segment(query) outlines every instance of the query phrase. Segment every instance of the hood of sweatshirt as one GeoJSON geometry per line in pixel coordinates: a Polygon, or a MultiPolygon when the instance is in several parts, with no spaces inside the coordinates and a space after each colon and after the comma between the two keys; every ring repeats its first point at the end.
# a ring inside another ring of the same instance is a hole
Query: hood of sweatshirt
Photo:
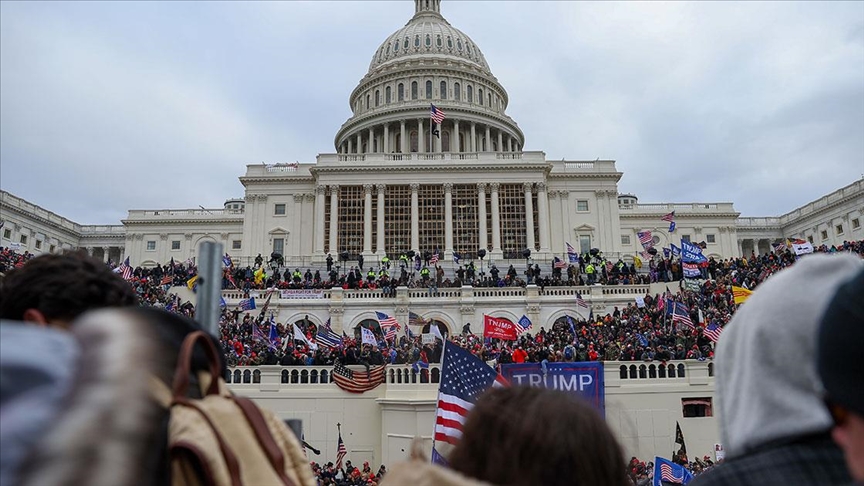
{"type": "Polygon", "coordinates": [[[743,455],[769,443],[826,431],[831,427],[831,419],[822,402],[822,386],[816,370],[816,337],[821,316],[839,285],[853,276],[862,268],[862,260],[850,255],[830,255],[818,254],[806,256],[793,266],[776,274],[760,285],[748,300],[742,304],[720,337],[716,354],[717,378],[717,397],[719,406],[721,437],[729,459],[743,455]]]}

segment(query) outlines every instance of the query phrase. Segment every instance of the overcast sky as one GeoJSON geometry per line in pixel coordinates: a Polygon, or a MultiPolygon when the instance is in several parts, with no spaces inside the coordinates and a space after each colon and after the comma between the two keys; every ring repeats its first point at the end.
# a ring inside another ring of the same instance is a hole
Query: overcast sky
{"type": "MultiPolygon", "coordinates": [[[[83,224],[117,224],[129,209],[220,207],[225,199],[244,194],[239,179],[248,163],[313,162],[317,153],[334,153],[333,136],[350,114],[347,96],[365,74],[376,47],[413,15],[413,1],[376,2],[0,2],[0,188],[83,224]]],[[[864,2],[731,2],[657,3],[469,1],[443,0],[441,13],[455,26],[473,38],[510,96],[508,112],[526,133],[526,150],[544,150],[550,159],[615,159],[623,176],[618,190],[637,194],[642,202],[732,201],[743,215],[780,215],[864,176],[864,2]]]]}

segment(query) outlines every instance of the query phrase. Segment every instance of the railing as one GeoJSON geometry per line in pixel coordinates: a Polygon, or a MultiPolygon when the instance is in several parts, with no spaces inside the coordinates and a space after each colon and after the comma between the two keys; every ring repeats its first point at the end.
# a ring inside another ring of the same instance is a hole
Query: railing
{"type": "Polygon", "coordinates": [[[603,296],[604,295],[646,295],[651,287],[647,285],[628,285],[626,286],[601,286],[603,296]]]}
{"type": "Polygon", "coordinates": [[[112,236],[120,236],[125,235],[125,228],[121,225],[82,225],[80,228],[80,232],[82,236],[101,236],[105,235],[112,236]]]}
{"type": "MultiPolygon", "coordinates": [[[[227,383],[234,385],[277,384],[282,388],[290,388],[297,385],[327,387],[333,386],[333,366],[290,366],[266,365],[264,366],[245,366],[229,367],[226,372],[225,379],[227,383]]],[[[427,384],[436,386],[440,382],[441,364],[430,364],[428,369],[415,371],[410,364],[400,364],[398,365],[387,365],[385,372],[384,386],[397,388],[408,385],[427,384]]],[[[366,366],[348,366],[357,371],[364,371],[366,366]]]]}
{"type": "Polygon", "coordinates": [[[623,362],[619,361],[605,363],[604,368],[607,382],[617,379],[620,385],[626,385],[632,382],[641,384],[655,380],[659,382],[678,381],[686,381],[696,384],[703,384],[708,378],[714,378],[714,361],[684,360],[682,361],[670,361],[666,362],[654,361],[623,362]]]}
{"type": "MultiPolygon", "coordinates": [[[[526,163],[546,163],[544,152],[534,151],[507,152],[503,151],[489,152],[442,152],[380,153],[345,154],[341,153],[333,154],[319,154],[317,160],[319,164],[364,162],[369,163],[383,163],[397,161],[432,162],[474,160],[491,163],[503,163],[508,160],[520,160],[526,163]]],[[[247,175],[254,175],[261,172],[260,166],[250,166],[247,175]]],[[[610,162],[608,166],[614,168],[614,163],[610,162]]]]}
{"type": "Polygon", "coordinates": [[[732,203],[671,203],[667,204],[649,203],[643,204],[623,204],[619,205],[619,210],[625,211],[644,212],[669,212],[673,211],[688,212],[713,212],[717,211],[734,212],[734,208],[732,203]]]}
{"type": "Polygon", "coordinates": [[[292,164],[284,164],[266,165],[266,171],[271,173],[282,172],[297,172],[299,168],[299,164],[294,163],[292,164]]]}
{"type": "Polygon", "coordinates": [[[774,217],[739,217],[736,222],[736,225],[739,230],[750,228],[759,228],[780,229],[781,225],[780,218],[774,217]]]}
{"type": "Polygon", "coordinates": [[[231,209],[215,208],[213,209],[172,209],[150,210],[129,210],[129,215],[127,219],[145,218],[154,217],[160,218],[173,217],[185,217],[189,216],[204,217],[243,216],[245,210],[239,209],[231,209]]]}

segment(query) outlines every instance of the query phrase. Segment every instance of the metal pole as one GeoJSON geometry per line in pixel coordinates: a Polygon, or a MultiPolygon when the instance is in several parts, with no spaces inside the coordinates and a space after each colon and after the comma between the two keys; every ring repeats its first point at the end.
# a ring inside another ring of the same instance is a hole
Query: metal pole
{"type": "Polygon", "coordinates": [[[198,296],[196,311],[196,319],[202,327],[215,336],[218,336],[219,311],[222,277],[222,255],[223,247],[221,243],[211,242],[203,242],[199,247],[198,296]]]}

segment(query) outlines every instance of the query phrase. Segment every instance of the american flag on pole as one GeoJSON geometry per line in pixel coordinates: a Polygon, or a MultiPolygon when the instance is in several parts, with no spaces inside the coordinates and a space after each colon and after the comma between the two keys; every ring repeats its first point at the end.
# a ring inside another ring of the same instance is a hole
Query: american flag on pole
{"type": "Polygon", "coordinates": [[[341,469],[343,460],[347,454],[347,450],[345,446],[344,442],[341,436],[341,430],[340,428],[338,439],[337,453],[335,465],[336,469],[341,469]]]}
{"type": "Polygon", "coordinates": [[[433,104],[430,104],[430,118],[434,123],[439,124],[445,119],[445,115],[443,111],[438,108],[433,104]]]}
{"type": "Polygon", "coordinates": [[[397,320],[393,317],[381,312],[376,312],[376,316],[378,321],[382,328],[386,326],[387,327],[394,327],[398,328],[400,327],[397,320]]]}
{"type": "Polygon", "coordinates": [[[703,331],[703,335],[710,340],[714,342],[718,342],[721,332],[722,334],[722,329],[719,325],[712,321],[703,331]]]}
{"type": "Polygon", "coordinates": [[[433,253],[429,260],[429,264],[433,266],[436,265],[439,261],[439,257],[440,259],[438,252],[434,252],[436,253],[433,253]]]}
{"type": "Polygon", "coordinates": [[[423,317],[413,312],[409,311],[408,325],[413,326],[423,326],[428,323],[423,317]]]}
{"type": "Polygon", "coordinates": [[[523,332],[527,331],[532,327],[532,323],[529,318],[525,315],[523,315],[518,321],[518,325],[522,328],[523,332]]]}
{"type": "Polygon", "coordinates": [[[128,256],[123,263],[119,266],[119,272],[124,280],[131,280],[133,276],[133,272],[130,261],[128,256]]]}
{"type": "Polygon", "coordinates": [[[645,231],[641,232],[636,232],[640,242],[644,248],[648,248],[653,246],[652,235],[651,231],[645,231]]]}
{"type": "Polygon", "coordinates": [[[676,484],[686,484],[692,480],[692,475],[687,469],[680,465],[671,462],[665,459],[659,457],[655,457],[654,484],[661,484],[661,482],[666,482],[676,484]]]}
{"type": "Polygon", "coordinates": [[[436,454],[446,458],[460,439],[466,418],[480,394],[493,386],[506,386],[507,382],[492,368],[466,350],[454,345],[447,345],[444,350],[434,433],[433,458],[436,454]]]}
{"type": "Polygon", "coordinates": [[[384,382],[385,374],[385,365],[375,366],[371,367],[369,372],[351,370],[341,363],[337,361],[333,368],[332,377],[335,384],[344,390],[353,393],[361,393],[373,389],[384,382]]]}
{"type": "Polygon", "coordinates": [[[674,220],[675,215],[675,211],[673,211],[661,217],[661,220],[664,221],[669,222],[673,222],[674,220]]]}
{"type": "Polygon", "coordinates": [[[553,261],[553,268],[556,268],[565,269],[568,267],[568,263],[562,260],[556,256],[553,261]]]}
{"type": "Polygon", "coordinates": [[[587,303],[581,295],[582,294],[577,292],[576,295],[576,302],[577,306],[585,308],[589,307],[587,303]]]}
{"type": "Polygon", "coordinates": [[[678,302],[674,302],[672,312],[672,323],[680,322],[686,325],[691,328],[695,328],[689,314],[689,309],[683,304],[678,302]]]}
{"type": "Polygon", "coordinates": [[[570,263],[575,263],[578,259],[578,255],[575,249],[569,242],[565,242],[567,255],[568,255],[568,259],[570,263]]]}
{"type": "Polygon", "coordinates": [[[342,344],[342,337],[332,331],[329,318],[324,326],[319,326],[316,337],[316,341],[317,343],[329,348],[336,348],[342,344]]]}

